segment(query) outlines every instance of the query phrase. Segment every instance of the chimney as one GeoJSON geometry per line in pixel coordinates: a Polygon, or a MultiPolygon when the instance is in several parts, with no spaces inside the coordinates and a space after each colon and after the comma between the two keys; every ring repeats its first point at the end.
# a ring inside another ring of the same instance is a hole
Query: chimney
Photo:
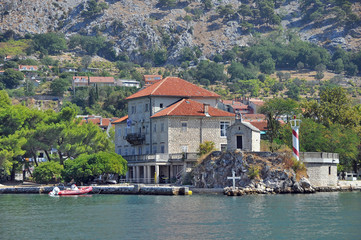
{"type": "Polygon", "coordinates": [[[209,104],[204,103],[204,114],[207,116],[209,116],[209,104]]]}

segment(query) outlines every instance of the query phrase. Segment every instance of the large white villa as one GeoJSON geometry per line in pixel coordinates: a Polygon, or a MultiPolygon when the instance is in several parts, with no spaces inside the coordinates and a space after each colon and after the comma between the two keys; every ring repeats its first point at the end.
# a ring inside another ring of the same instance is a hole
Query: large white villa
{"type": "Polygon", "coordinates": [[[161,180],[168,180],[179,176],[191,168],[197,160],[197,151],[199,144],[205,141],[213,141],[218,150],[226,149],[227,145],[226,129],[235,122],[235,115],[217,108],[220,98],[218,94],[204,89],[177,77],[168,77],[137,92],[126,99],[128,103],[128,115],[114,122],[115,126],[115,142],[116,152],[124,157],[128,162],[129,170],[127,176],[127,181],[149,183],[153,182],[157,183],[161,180]]]}

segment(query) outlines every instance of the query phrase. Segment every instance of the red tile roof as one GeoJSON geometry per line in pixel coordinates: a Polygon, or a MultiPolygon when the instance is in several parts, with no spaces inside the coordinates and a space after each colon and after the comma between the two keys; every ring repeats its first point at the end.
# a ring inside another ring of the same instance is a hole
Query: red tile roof
{"type": "MultiPolygon", "coordinates": [[[[152,118],[154,117],[169,116],[206,116],[205,112],[204,111],[204,104],[199,102],[188,99],[184,99],[153,115],[152,118]]],[[[214,117],[233,117],[236,115],[213,107],[208,106],[208,112],[209,116],[214,117]]]]}
{"type": "Polygon", "coordinates": [[[89,82],[92,83],[114,83],[114,78],[112,77],[89,77],[89,82]]]}
{"type": "Polygon", "coordinates": [[[34,65],[19,65],[19,68],[17,68],[21,71],[36,71],[38,70],[38,66],[34,65]]]}
{"type": "Polygon", "coordinates": [[[267,120],[263,120],[259,121],[250,121],[248,122],[257,128],[261,131],[267,131],[267,120]]]}
{"type": "Polygon", "coordinates": [[[126,98],[126,100],[138,98],[148,96],[169,96],[203,98],[205,97],[210,98],[219,98],[220,96],[215,93],[202,88],[195,85],[177,77],[168,77],[146,88],[141,90],[134,94],[126,98]]]}
{"type": "Polygon", "coordinates": [[[243,119],[246,120],[262,120],[266,119],[266,116],[263,114],[242,114],[243,119]]]}
{"type": "Polygon", "coordinates": [[[118,119],[119,120],[114,121],[113,124],[121,123],[122,122],[128,119],[128,115],[127,115],[123,117],[118,119]]]}

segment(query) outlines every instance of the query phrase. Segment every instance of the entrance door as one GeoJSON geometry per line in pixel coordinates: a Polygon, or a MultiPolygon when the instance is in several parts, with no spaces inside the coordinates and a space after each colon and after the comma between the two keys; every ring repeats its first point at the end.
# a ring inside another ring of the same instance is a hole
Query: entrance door
{"type": "Polygon", "coordinates": [[[242,136],[237,136],[236,140],[237,148],[238,149],[243,149],[243,140],[242,136]]]}

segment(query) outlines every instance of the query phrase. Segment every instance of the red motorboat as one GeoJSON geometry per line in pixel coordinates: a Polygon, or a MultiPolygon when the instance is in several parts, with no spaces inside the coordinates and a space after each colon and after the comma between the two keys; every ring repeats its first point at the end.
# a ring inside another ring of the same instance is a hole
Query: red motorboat
{"type": "Polygon", "coordinates": [[[79,187],[81,188],[76,187],[76,189],[60,190],[60,189],[56,187],[50,192],[49,193],[50,196],[67,196],[76,195],[80,195],[88,193],[92,191],[92,187],[90,186],[86,187],[79,187]]]}
{"type": "Polygon", "coordinates": [[[81,187],[76,190],[63,190],[58,193],[58,195],[80,195],[88,193],[92,191],[92,187],[90,186],[86,187],[81,187]]]}

